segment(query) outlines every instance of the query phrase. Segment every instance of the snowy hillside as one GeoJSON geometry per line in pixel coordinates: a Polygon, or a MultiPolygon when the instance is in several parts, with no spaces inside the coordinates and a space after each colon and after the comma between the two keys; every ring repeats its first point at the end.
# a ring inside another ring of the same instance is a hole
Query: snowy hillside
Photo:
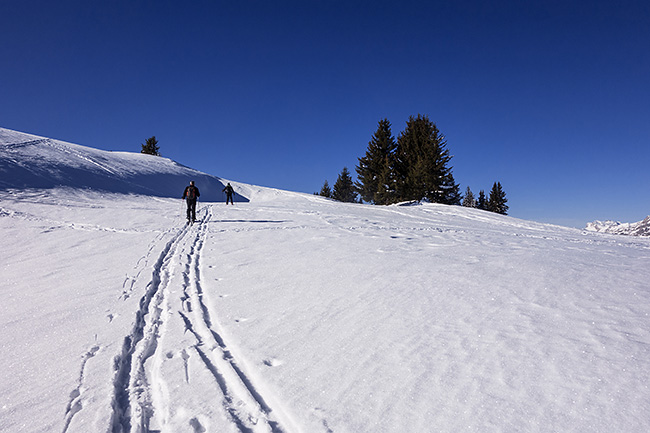
{"type": "Polygon", "coordinates": [[[170,195],[122,194],[124,187],[148,176],[157,177],[166,166],[184,187],[186,169],[166,160],[131,154],[103,152],[67,144],[62,152],[55,144],[17,146],[19,139],[0,155],[0,167],[15,174],[0,190],[0,330],[0,432],[251,432],[294,433],[469,432],[647,432],[650,428],[650,238],[613,236],[530,222],[468,208],[432,204],[383,207],[337,203],[320,197],[233,183],[237,192],[251,201],[228,206],[215,202],[201,202],[196,225],[185,226],[178,186],[169,187],[170,195]],[[101,189],[69,187],[102,178],[101,189]]]}
{"type": "MultiPolygon", "coordinates": [[[[108,192],[143,194],[166,197],[181,197],[184,187],[192,179],[202,186],[201,199],[208,201],[225,201],[222,192],[224,186],[221,179],[188,168],[166,158],[138,153],[118,152],[109,152],[51,139],[0,128],[0,188],[42,188],[67,187],[82,188],[108,192]]],[[[234,200],[245,201],[245,197],[237,196],[234,200]]]]}
{"type": "Polygon", "coordinates": [[[586,231],[605,233],[636,236],[650,236],[650,215],[641,221],[636,223],[623,223],[612,221],[595,221],[587,224],[586,231]]]}

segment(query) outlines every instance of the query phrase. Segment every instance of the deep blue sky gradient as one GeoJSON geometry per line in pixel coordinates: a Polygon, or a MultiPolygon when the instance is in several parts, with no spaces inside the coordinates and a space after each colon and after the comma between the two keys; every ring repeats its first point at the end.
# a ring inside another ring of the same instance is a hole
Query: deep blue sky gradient
{"type": "Polygon", "coordinates": [[[3,0],[0,5],[0,126],[108,150],[139,151],[146,138],[156,135],[164,156],[214,175],[248,183],[310,193],[319,190],[326,178],[332,185],[344,165],[353,172],[381,118],[388,118],[397,137],[410,115],[427,114],[447,138],[457,183],[477,194],[499,180],[507,193],[511,216],[578,227],[598,218],[637,222],[650,213],[650,2],[644,1],[369,1],[103,1],[66,1],[3,0]]]}

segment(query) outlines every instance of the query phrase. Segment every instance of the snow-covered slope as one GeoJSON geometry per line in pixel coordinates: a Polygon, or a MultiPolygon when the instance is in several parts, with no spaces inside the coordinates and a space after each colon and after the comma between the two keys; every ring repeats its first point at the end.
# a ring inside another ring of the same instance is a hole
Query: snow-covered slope
{"type": "Polygon", "coordinates": [[[595,221],[587,224],[586,231],[605,233],[636,236],[650,236],[650,215],[641,221],[634,223],[624,223],[613,221],[595,221]]]}
{"type": "MultiPolygon", "coordinates": [[[[5,432],[337,432],[646,432],[650,427],[650,282],[650,238],[611,236],[525,221],[468,208],[432,204],[383,207],[337,203],[320,197],[234,183],[235,188],[251,201],[233,206],[211,202],[199,204],[199,224],[185,226],[180,199],[62,187],[0,190],[0,431],[5,432]]],[[[102,164],[117,166],[120,155],[107,154],[102,164]]],[[[15,154],[14,165],[27,166],[24,154],[15,154]]]]}
{"type": "MultiPolygon", "coordinates": [[[[109,152],[74,144],[0,128],[0,189],[17,188],[42,188],[65,187],[84,188],[108,192],[143,194],[165,197],[180,197],[189,180],[195,180],[201,191],[201,199],[208,201],[224,201],[222,190],[224,186],[221,179],[181,165],[166,158],[138,153],[118,152],[109,152]]],[[[237,195],[236,201],[246,201],[244,197],[237,195]]]]}

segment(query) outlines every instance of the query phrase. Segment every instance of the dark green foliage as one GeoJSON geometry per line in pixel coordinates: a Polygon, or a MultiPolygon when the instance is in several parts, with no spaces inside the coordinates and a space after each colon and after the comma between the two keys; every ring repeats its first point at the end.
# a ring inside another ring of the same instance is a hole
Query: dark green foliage
{"type": "Polygon", "coordinates": [[[479,209],[483,210],[487,210],[487,199],[484,190],[480,190],[478,199],[476,207],[479,209]]]}
{"type": "Polygon", "coordinates": [[[466,207],[470,207],[474,208],[477,207],[477,203],[475,198],[469,186],[468,186],[464,197],[463,198],[462,202],[462,206],[466,207]]]}
{"type": "Polygon", "coordinates": [[[364,201],[376,204],[390,204],[394,195],[394,153],[397,145],[391,131],[391,125],[387,118],[379,121],[377,130],[369,143],[365,156],[358,159],[359,163],[356,168],[357,176],[357,181],[355,184],[357,190],[364,201]]]}
{"type": "Polygon", "coordinates": [[[509,208],[506,204],[507,202],[506,195],[502,188],[500,182],[495,182],[490,193],[487,208],[489,211],[501,214],[506,215],[509,208]]]}
{"type": "Polygon", "coordinates": [[[327,180],[326,179],[318,195],[329,198],[333,197],[332,196],[332,191],[329,185],[327,180]]]}
{"type": "Polygon", "coordinates": [[[157,146],[158,142],[155,137],[156,136],[152,136],[152,137],[147,139],[145,143],[141,145],[142,147],[141,153],[153,155],[160,156],[159,150],[159,146],[157,146]]]}
{"type": "Polygon", "coordinates": [[[454,204],[460,204],[459,186],[455,182],[449,164],[452,158],[446,146],[446,139],[440,132],[435,124],[429,120],[427,116],[418,115],[415,119],[412,115],[408,120],[406,129],[398,136],[395,162],[396,190],[398,201],[420,200],[425,199],[433,203],[454,204]]]}
{"type": "Polygon", "coordinates": [[[433,122],[424,114],[416,117],[410,116],[404,131],[399,134],[397,141],[392,135],[390,122],[386,119],[379,120],[377,129],[369,142],[365,155],[358,159],[357,171],[357,181],[353,183],[347,168],[343,169],[331,191],[326,181],[319,195],[345,202],[357,202],[356,194],[361,195],[361,200],[375,204],[390,204],[405,201],[423,201],[452,205],[461,205],[471,207],[506,214],[508,209],[506,198],[500,183],[496,182],[488,200],[483,189],[476,198],[468,186],[463,198],[460,193],[459,186],[455,181],[450,163],[452,158],[448,149],[446,140],[433,122]]]}
{"type": "Polygon", "coordinates": [[[378,189],[374,197],[374,204],[386,205],[397,202],[397,199],[395,190],[396,186],[396,181],[394,169],[394,155],[393,154],[386,156],[386,161],[379,175],[378,189]]]}
{"type": "Polygon", "coordinates": [[[355,189],[354,184],[351,177],[347,167],[344,167],[342,171],[339,175],[333,189],[332,196],[333,199],[343,202],[357,202],[355,189]]]}

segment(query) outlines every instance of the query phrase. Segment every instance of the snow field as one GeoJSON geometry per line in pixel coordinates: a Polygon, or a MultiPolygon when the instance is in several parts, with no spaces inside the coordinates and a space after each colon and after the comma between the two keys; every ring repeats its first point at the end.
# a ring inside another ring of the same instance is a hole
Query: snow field
{"type": "Polygon", "coordinates": [[[229,206],[219,203],[199,203],[199,223],[186,227],[181,200],[60,188],[49,190],[13,190],[1,192],[0,215],[2,279],[0,311],[2,330],[0,430],[10,432],[162,431],[303,432],[447,432],[648,431],[649,383],[650,244],[647,239],[594,234],[466,209],[439,205],[376,207],[335,203],[326,199],[233,183],[237,190],[252,201],[229,206]]]}

